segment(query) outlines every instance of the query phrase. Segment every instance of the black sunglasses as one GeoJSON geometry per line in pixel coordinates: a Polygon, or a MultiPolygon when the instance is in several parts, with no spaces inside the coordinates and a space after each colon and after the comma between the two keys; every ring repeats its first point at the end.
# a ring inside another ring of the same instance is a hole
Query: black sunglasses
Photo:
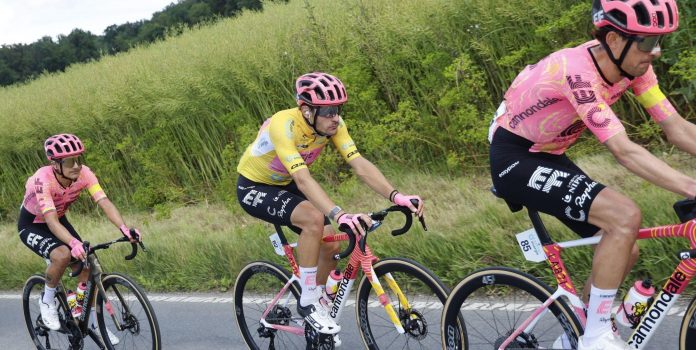
{"type": "Polygon", "coordinates": [[[342,113],[342,106],[322,106],[315,109],[316,113],[315,114],[320,117],[332,117],[336,115],[341,115],[342,113]]]}

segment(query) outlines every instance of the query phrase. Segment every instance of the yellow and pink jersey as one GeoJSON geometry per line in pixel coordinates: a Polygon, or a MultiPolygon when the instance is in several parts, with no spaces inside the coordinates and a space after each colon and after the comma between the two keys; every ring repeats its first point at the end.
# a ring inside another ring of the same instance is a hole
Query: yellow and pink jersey
{"type": "Polygon", "coordinates": [[[67,187],[63,187],[58,181],[51,166],[44,166],[37,170],[27,181],[25,186],[26,190],[23,203],[25,209],[36,216],[34,223],[45,223],[44,215],[51,211],[56,211],[58,217],[62,217],[68,209],[71,204],[79,197],[80,193],[83,189],[87,189],[95,203],[96,202],[106,197],[94,173],[86,166],[82,166],[78,179],[67,187]]]}
{"type": "Polygon", "coordinates": [[[360,156],[355,144],[349,134],[342,118],[341,119],[336,134],[329,138],[316,134],[311,126],[309,126],[298,108],[294,108],[278,112],[264,122],[260,129],[254,142],[248,146],[239,163],[237,169],[240,174],[250,180],[255,182],[273,185],[288,185],[292,180],[291,174],[307,167],[314,162],[330,139],[343,158],[347,162],[360,156]]]}
{"type": "Polygon", "coordinates": [[[602,75],[589,49],[600,44],[595,39],[573,48],[563,49],[546,57],[536,64],[528,66],[518,75],[505,95],[504,101],[496,113],[490,131],[490,137],[498,126],[535,143],[528,151],[561,154],[578,139],[583,130],[588,129],[603,143],[611,137],[624,130],[622,123],[610,108],[629,88],[655,121],[659,122],[676,113],[675,109],[659,88],[657,79],[651,65],[645,74],[632,80],[625,78],[614,84],[609,83],[602,75]]]}

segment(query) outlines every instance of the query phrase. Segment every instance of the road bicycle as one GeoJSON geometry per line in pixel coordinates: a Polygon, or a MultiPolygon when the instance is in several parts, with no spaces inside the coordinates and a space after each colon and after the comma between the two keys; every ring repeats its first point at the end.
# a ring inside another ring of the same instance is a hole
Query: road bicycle
{"type": "MultiPolygon", "coordinates": [[[[448,349],[576,349],[579,337],[583,334],[586,318],[582,301],[561,256],[563,249],[596,244],[601,240],[599,236],[557,243],[551,239],[537,211],[526,208],[534,228],[519,234],[517,238],[521,249],[527,260],[536,262],[547,261],[557,284],[554,290],[536,277],[516,269],[505,267],[491,267],[478,270],[470,274],[453,289],[445,305],[442,316],[441,333],[448,349]],[[458,338],[459,334],[449,330],[457,325],[457,319],[463,315],[467,332],[464,340],[458,338]]],[[[689,249],[678,252],[679,263],[662,288],[654,295],[654,300],[628,338],[627,343],[631,349],[645,349],[647,345],[696,272],[696,234],[696,200],[683,200],[675,203],[673,207],[681,223],[638,230],[638,239],[683,238],[689,240],[689,249]]],[[[679,329],[678,350],[696,349],[696,298],[693,298],[686,309],[679,329]]],[[[507,202],[513,212],[521,210],[523,206],[507,202]]]]}
{"type": "MultiPolygon", "coordinates": [[[[152,307],[143,289],[128,276],[117,273],[104,273],[95,251],[108,248],[114,243],[130,242],[126,236],[121,238],[93,246],[88,241],[82,242],[87,256],[86,261],[79,264],[77,270],[70,273],[70,277],[78,276],[86,264],[91,267],[85,295],[82,314],[78,318],[74,318],[68,304],[65,289],[60,281],[55,292],[58,302],[58,311],[61,327],[56,331],[49,330],[44,324],[41,315],[39,304],[46,280],[44,275],[38,274],[30,276],[25,283],[22,294],[24,316],[29,333],[37,349],[41,350],[58,349],[82,350],[85,344],[84,339],[89,336],[100,349],[150,349],[157,350],[161,349],[159,325],[152,307]],[[99,336],[89,327],[91,310],[95,305],[99,336]],[[107,328],[120,339],[117,348],[112,344],[108,335],[107,328]]],[[[137,244],[132,243],[131,253],[124,258],[131,261],[137,254],[137,244]]],[[[137,233],[131,229],[131,235],[137,239],[137,233]]],[[[145,251],[145,246],[140,242],[141,248],[145,251]]]]}
{"type": "MultiPolygon", "coordinates": [[[[412,214],[408,208],[393,206],[386,209],[368,214],[374,222],[364,236],[355,234],[345,227],[338,227],[343,233],[323,238],[325,242],[348,241],[348,247],[333,258],[337,260],[350,256],[333,301],[329,301],[329,314],[338,324],[360,270],[364,273],[358,285],[355,304],[357,324],[363,344],[369,349],[412,348],[434,349],[440,347],[439,318],[449,290],[432,272],[413,260],[402,258],[391,258],[380,260],[373,254],[367,243],[370,232],[379,227],[389,212],[400,212],[407,218],[403,227],[392,231],[392,235],[398,236],[407,232],[412,225],[412,214]],[[384,282],[388,287],[387,291],[383,288],[384,282]]],[[[276,253],[287,258],[292,273],[279,265],[268,261],[257,261],[247,264],[238,275],[234,288],[234,304],[237,323],[247,345],[252,349],[332,349],[339,344],[332,335],[317,333],[296,311],[301,289],[299,282],[299,269],[293,251],[297,243],[289,244],[280,226],[276,225],[270,238],[276,253]]],[[[425,221],[421,219],[421,223],[426,231],[425,221]]]]}

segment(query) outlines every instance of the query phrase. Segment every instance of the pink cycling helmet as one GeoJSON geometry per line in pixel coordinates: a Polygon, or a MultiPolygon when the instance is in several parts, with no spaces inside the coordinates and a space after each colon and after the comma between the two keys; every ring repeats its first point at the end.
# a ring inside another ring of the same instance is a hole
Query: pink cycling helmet
{"type": "Polygon", "coordinates": [[[678,27],[679,18],[676,0],[594,0],[593,4],[592,13],[593,22],[597,28],[608,26],[613,27],[624,33],[632,35],[663,35],[676,31],[678,27]]]}
{"type": "Polygon", "coordinates": [[[85,149],[83,143],[77,136],[70,134],[60,134],[49,137],[44,143],[44,148],[46,156],[49,160],[56,160],[68,157],[82,154],[85,149]]]}
{"type": "Polygon", "coordinates": [[[305,103],[312,106],[334,106],[344,104],[348,99],[345,87],[339,79],[329,74],[320,72],[315,72],[302,75],[296,81],[296,90],[298,105],[305,103]]]}

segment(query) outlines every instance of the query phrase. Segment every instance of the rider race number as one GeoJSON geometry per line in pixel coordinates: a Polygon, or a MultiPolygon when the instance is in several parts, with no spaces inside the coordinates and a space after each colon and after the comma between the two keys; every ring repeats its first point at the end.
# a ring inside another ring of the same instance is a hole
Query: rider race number
{"type": "Polygon", "coordinates": [[[543,247],[537,234],[533,228],[526,231],[520,233],[516,235],[520,248],[525,256],[526,260],[534,262],[541,262],[546,260],[546,256],[543,250],[543,247]]]}

